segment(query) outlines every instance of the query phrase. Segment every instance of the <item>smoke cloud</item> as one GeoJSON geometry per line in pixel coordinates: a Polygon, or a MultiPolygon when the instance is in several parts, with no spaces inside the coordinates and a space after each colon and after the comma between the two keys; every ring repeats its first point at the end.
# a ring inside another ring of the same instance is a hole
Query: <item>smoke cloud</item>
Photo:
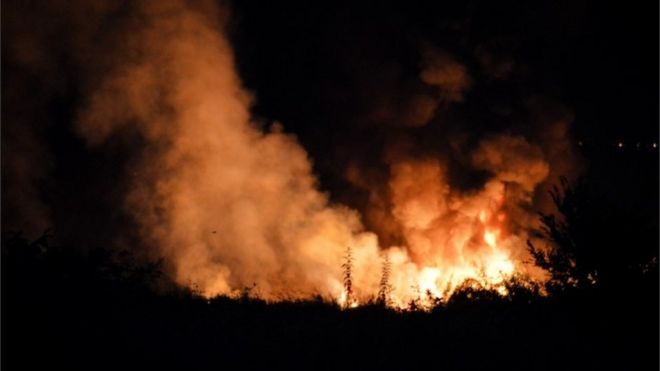
{"type": "MultiPolygon", "coordinates": [[[[164,257],[173,278],[182,285],[198,287],[205,295],[235,294],[250,286],[265,299],[300,298],[316,294],[342,298],[342,265],[348,246],[353,253],[355,300],[363,300],[377,292],[383,258],[390,260],[394,304],[401,305],[428,293],[444,298],[467,279],[495,289],[512,274],[543,281],[545,272],[529,264],[526,242],[537,223],[536,210],[545,202],[542,193],[553,177],[577,171],[568,137],[571,114],[560,105],[540,98],[528,99],[528,114],[514,118],[505,101],[492,103],[500,121],[469,126],[465,113],[472,90],[479,88],[475,74],[492,74],[495,81],[515,75],[514,63],[498,64],[484,47],[474,52],[484,71],[461,61],[460,55],[427,45],[420,50],[418,72],[410,78],[390,64],[382,68],[383,79],[364,80],[365,108],[355,115],[362,133],[374,133],[363,157],[358,137],[348,135],[336,166],[360,200],[347,206],[334,202],[320,188],[311,159],[296,137],[284,131],[287,122],[264,125],[250,114],[256,98],[242,85],[226,30],[231,12],[211,1],[108,2],[104,5],[53,5],[34,18],[47,18],[60,11],[65,15],[50,25],[50,33],[33,35],[30,39],[12,38],[11,46],[36,45],[27,50],[12,50],[12,62],[40,80],[56,81],[64,66],[71,68],[70,84],[45,87],[45,106],[61,95],[75,97],[54,130],[72,130],[83,142],[67,156],[91,155],[103,164],[80,183],[97,185],[77,196],[76,212],[92,199],[97,219],[107,211],[122,213],[97,222],[118,226],[109,233],[117,244],[135,244],[152,257],[164,257]],[[45,48],[53,31],[63,31],[62,51],[45,48]],[[45,63],[62,54],[56,68],[45,63]],[[504,131],[498,122],[512,121],[504,131]],[[373,89],[374,80],[387,88],[373,89]]],[[[52,158],[40,132],[38,115],[31,115],[24,133],[19,120],[3,138],[3,154],[10,150],[11,162],[3,156],[3,203],[7,187],[13,199],[28,208],[29,218],[15,219],[18,225],[29,219],[41,225],[48,223],[51,212],[69,204],[55,198],[47,203],[34,186],[40,179],[69,177],[42,165],[34,172],[25,171],[52,158]],[[9,171],[15,179],[6,187],[4,180],[9,171]],[[9,137],[23,139],[6,147],[9,137]]],[[[66,223],[75,224],[87,215],[81,212],[66,223]]],[[[24,107],[20,98],[10,106],[24,107]]]]}
{"type": "Polygon", "coordinates": [[[222,33],[222,13],[210,3],[191,9],[185,2],[169,1],[159,3],[143,2],[136,8],[136,22],[128,25],[130,38],[121,46],[125,57],[90,92],[88,101],[77,120],[77,130],[92,146],[102,146],[107,137],[126,131],[141,138],[145,145],[132,167],[131,185],[125,205],[138,223],[144,240],[172,263],[176,280],[183,284],[194,284],[207,295],[228,294],[253,285],[265,298],[306,295],[341,288],[338,278],[343,252],[350,245],[357,256],[378,262],[376,236],[362,231],[357,213],[344,207],[329,205],[326,195],[317,190],[309,158],[293,136],[284,133],[276,123],[265,134],[250,120],[250,96],[242,87],[236,74],[231,47],[222,33]]]}

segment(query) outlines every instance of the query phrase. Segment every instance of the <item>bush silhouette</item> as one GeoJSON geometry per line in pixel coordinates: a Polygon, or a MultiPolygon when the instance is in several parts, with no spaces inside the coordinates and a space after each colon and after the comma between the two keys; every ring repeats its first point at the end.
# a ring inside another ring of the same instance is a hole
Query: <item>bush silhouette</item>
{"type": "Polygon", "coordinates": [[[597,283],[610,284],[614,281],[624,279],[626,275],[637,274],[645,267],[653,269],[654,263],[657,259],[657,226],[650,227],[648,221],[654,219],[633,208],[614,204],[591,190],[585,179],[579,179],[574,185],[562,176],[559,186],[553,186],[550,195],[557,209],[556,213],[540,214],[541,230],[537,234],[551,243],[548,251],[528,241],[528,247],[538,265],[552,272],[554,282],[564,285],[588,286],[597,283]]]}

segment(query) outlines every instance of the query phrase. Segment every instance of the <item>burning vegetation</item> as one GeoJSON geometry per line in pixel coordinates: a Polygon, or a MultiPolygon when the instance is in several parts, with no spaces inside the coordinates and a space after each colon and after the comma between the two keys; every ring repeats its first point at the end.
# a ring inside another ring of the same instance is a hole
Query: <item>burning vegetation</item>
{"type": "MultiPolygon", "coordinates": [[[[395,81],[383,91],[373,91],[374,101],[361,117],[369,128],[381,124],[378,149],[370,150],[368,162],[357,152],[338,165],[348,185],[363,197],[356,202],[339,203],[322,190],[309,155],[295,136],[285,131],[286,123],[263,123],[250,112],[257,98],[244,88],[237,72],[232,46],[225,31],[231,14],[212,2],[191,3],[173,0],[161,2],[111,2],[104,6],[82,5],[79,9],[62,5],[75,28],[88,31],[70,39],[71,63],[80,66],[79,89],[83,95],[73,113],[74,131],[91,152],[111,156],[119,152],[127,158],[112,192],[130,226],[113,236],[116,247],[140,246],[141,255],[165,261],[164,271],[178,284],[194,288],[207,298],[219,295],[240,296],[251,286],[250,294],[269,301],[323,297],[349,308],[376,301],[393,308],[429,308],[464,287],[486,289],[506,297],[510,281],[535,290],[548,282],[596,281],[596,272],[585,272],[584,277],[571,277],[577,259],[556,257],[565,221],[550,218],[558,201],[557,191],[547,193],[561,174],[574,180],[581,166],[570,136],[571,112],[559,104],[537,96],[527,99],[522,123],[508,126],[503,124],[478,133],[460,130],[449,112],[467,101],[478,81],[460,57],[429,44],[420,45],[418,72],[412,81],[395,81]],[[95,23],[112,25],[112,34],[88,25],[90,13],[95,23]],[[555,265],[561,265],[565,276],[558,280],[555,265]],[[545,235],[536,232],[546,227],[545,235]]],[[[14,63],[30,66],[40,55],[27,47],[14,63]]],[[[507,79],[515,65],[508,63],[497,68],[491,79],[507,79]]],[[[480,47],[478,58],[489,53],[480,47]]]]}
{"type": "MultiPolygon", "coordinates": [[[[270,301],[319,295],[352,306],[378,299],[397,309],[417,300],[424,306],[449,298],[462,284],[476,286],[507,295],[506,282],[513,279],[535,286],[549,279],[549,271],[535,263],[526,243],[545,248],[531,232],[540,227],[536,209],[542,209],[548,184],[560,173],[574,173],[575,165],[567,129],[571,116],[563,113],[546,116],[542,134],[506,131],[470,138],[450,131],[431,146],[414,144],[410,133],[451,122],[436,114],[464,101],[474,83],[468,68],[451,54],[426,45],[420,53],[422,64],[411,93],[397,107],[386,102],[370,118],[387,121],[401,137],[384,145],[377,176],[373,177],[373,168],[357,162],[346,168],[346,180],[370,197],[359,209],[329,201],[329,195],[321,191],[309,156],[294,136],[285,132],[282,124],[260,125],[249,113],[255,98],[243,87],[236,71],[232,48],[224,32],[229,13],[209,1],[193,6],[181,0],[88,6],[84,11],[114,25],[112,36],[92,28],[87,36],[71,40],[78,50],[72,58],[85,66],[80,85],[85,97],[75,115],[75,131],[93,151],[101,153],[126,146],[130,161],[121,175],[123,209],[135,228],[130,238],[118,237],[116,244],[139,243],[149,256],[165,259],[167,271],[180,285],[193,285],[205,296],[240,295],[244,287],[254,287],[253,294],[270,301]],[[456,169],[479,176],[470,186],[455,184],[456,169]],[[96,31],[104,43],[91,43],[96,31]],[[110,59],[96,59],[97,55],[111,55],[110,59]]],[[[72,9],[71,20],[80,28],[87,18],[72,9]]]]}
{"type": "MultiPolygon", "coordinates": [[[[432,2],[428,9],[406,1],[396,7],[316,2],[303,8],[296,3],[235,1],[236,14],[221,0],[54,0],[46,2],[7,2],[3,13],[2,240],[3,345],[3,354],[21,369],[157,368],[408,369],[420,368],[481,369],[641,369],[643,363],[656,362],[658,293],[657,136],[599,133],[604,116],[612,127],[648,120],[649,92],[626,73],[644,71],[641,55],[615,53],[601,41],[626,39],[592,32],[583,18],[602,16],[591,2],[541,4],[432,2]],[[603,50],[594,57],[586,50],[591,41],[603,50]]],[[[638,42],[624,44],[637,53],[638,42]]]]}
{"type": "MultiPolygon", "coordinates": [[[[521,136],[498,134],[482,139],[469,156],[469,165],[489,174],[482,187],[466,192],[451,186],[446,173],[447,165],[436,155],[419,155],[400,146],[388,154],[389,178],[385,192],[388,208],[382,211],[401,234],[400,245],[381,246],[377,234],[364,229],[358,211],[328,202],[328,197],[318,190],[310,159],[298,142],[277,123],[264,133],[250,120],[250,95],[243,89],[235,71],[231,48],[213,17],[218,11],[203,12],[175,1],[160,4],[139,3],[134,10],[149,22],[126,25],[133,35],[130,44],[123,45],[124,51],[140,57],[136,59],[119,59],[108,74],[91,85],[88,101],[78,117],[77,130],[92,146],[102,146],[113,135],[129,130],[146,144],[134,166],[125,205],[141,228],[141,239],[166,258],[177,282],[196,285],[205,296],[238,295],[244,287],[256,285],[255,294],[272,301],[281,298],[306,298],[319,294],[354,306],[378,293],[381,261],[388,261],[389,304],[401,308],[413,300],[427,301],[446,298],[465,281],[506,294],[504,282],[515,275],[526,282],[545,281],[544,270],[534,265],[526,248],[530,230],[536,226],[534,196],[549,175],[551,166],[542,149],[521,136]],[[347,256],[342,255],[346,246],[351,246],[347,256]]],[[[435,106],[444,100],[457,101],[470,85],[464,68],[451,58],[434,56],[421,74],[421,80],[436,88],[435,106]]]]}

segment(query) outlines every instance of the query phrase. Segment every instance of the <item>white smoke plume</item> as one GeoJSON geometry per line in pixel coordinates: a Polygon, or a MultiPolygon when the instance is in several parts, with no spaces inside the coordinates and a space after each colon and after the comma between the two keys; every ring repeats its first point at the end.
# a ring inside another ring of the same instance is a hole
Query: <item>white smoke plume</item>
{"type": "MultiPolygon", "coordinates": [[[[109,2],[104,5],[52,6],[54,10],[66,9],[66,23],[78,31],[65,34],[64,45],[81,76],[75,81],[84,98],[75,111],[75,130],[93,153],[126,153],[127,163],[119,179],[109,179],[107,184],[121,185],[121,206],[136,227],[139,243],[152,256],[165,258],[170,275],[181,285],[198,287],[205,295],[236,294],[248,287],[265,299],[306,298],[316,294],[347,300],[341,280],[345,252],[349,246],[353,256],[353,300],[363,301],[377,294],[382,262],[386,255],[391,265],[392,303],[398,306],[427,295],[445,298],[466,280],[502,291],[501,284],[515,273],[534,280],[543,280],[546,273],[530,264],[525,242],[538,223],[535,208],[541,204],[539,195],[550,178],[574,169],[569,160],[571,146],[567,143],[569,114],[546,116],[543,111],[559,111],[542,101],[530,101],[531,110],[548,119],[549,132],[528,134],[493,133],[469,143],[458,133],[447,129],[449,148],[427,141],[419,146],[411,132],[445,126],[450,106],[463,103],[475,84],[469,69],[453,54],[426,47],[417,80],[390,85],[406,87],[402,92],[375,94],[377,102],[394,103],[368,108],[373,122],[386,121],[381,130],[387,133],[382,154],[372,153],[382,166],[370,168],[367,161],[346,169],[347,178],[357,188],[367,190],[368,202],[358,211],[330,202],[328,195],[320,191],[309,156],[294,136],[286,133],[282,124],[262,125],[254,120],[250,111],[255,97],[242,86],[225,29],[231,12],[211,1],[168,0],[164,1],[109,2]],[[463,165],[486,175],[483,182],[468,190],[452,183],[452,151],[461,153],[463,165]],[[362,218],[379,234],[365,231],[362,218]]],[[[48,77],[58,70],[50,67],[48,77]]]]}
{"type": "Polygon", "coordinates": [[[228,294],[255,285],[258,293],[267,298],[310,295],[317,293],[338,295],[341,285],[339,280],[343,254],[347,246],[352,246],[358,261],[379,264],[376,235],[362,232],[358,214],[344,207],[329,205],[326,195],[318,191],[309,158],[293,136],[283,133],[278,124],[265,134],[250,119],[251,97],[242,87],[236,73],[231,48],[222,32],[221,12],[210,3],[192,9],[185,1],[141,2],[136,11],[135,22],[129,26],[122,52],[126,58],[118,62],[92,91],[87,105],[79,117],[77,129],[92,145],[102,145],[104,140],[118,132],[128,132],[141,137],[145,144],[142,155],[135,164],[132,186],[126,205],[141,227],[143,238],[172,264],[176,280],[183,284],[195,284],[207,295],[228,294]]]}

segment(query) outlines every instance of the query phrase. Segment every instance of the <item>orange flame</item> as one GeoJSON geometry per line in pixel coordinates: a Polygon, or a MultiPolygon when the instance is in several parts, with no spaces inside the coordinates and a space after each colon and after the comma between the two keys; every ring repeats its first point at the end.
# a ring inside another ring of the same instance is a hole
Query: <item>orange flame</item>
{"type": "MultiPolygon", "coordinates": [[[[207,296],[239,294],[241,289],[255,284],[264,299],[307,298],[319,293],[345,307],[356,307],[378,292],[383,254],[390,261],[388,303],[401,309],[415,299],[429,307],[434,299],[447,299],[462,283],[471,282],[506,295],[504,282],[515,274],[531,279],[543,279],[543,270],[522,263],[528,259],[525,243],[537,217],[531,210],[534,193],[550,172],[543,150],[522,137],[502,135],[482,140],[471,154],[472,166],[493,176],[479,189],[468,192],[453,188],[446,175],[447,164],[434,157],[412,159],[405,151],[387,156],[390,173],[385,201],[371,206],[401,233],[401,246],[379,246],[377,235],[364,229],[358,211],[330,203],[327,195],[319,190],[308,155],[295,138],[284,133],[278,124],[265,133],[250,121],[251,96],[242,87],[236,72],[229,42],[218,30],[223,29],[212,2],[203,4],[210,9],[191,9],[185,1],[172,0],[161,2],[140,2],[136,7],[145,20],[130,30],[131,42],[125,45],[128,58],[102,77],[78,119],[77,130],[92,145],[99,145],[115,132],[136,135],[148,145],[133,174],[125,206],[138,222],[142,238],[172,264],[174,279],[182,284],[195,285],[207,296]],[[354,259],[351,296],[341,289],[341,269],[344,247],[351,246],[354,259]]],[[[468,73],[454,62],[451,75],[442,66],[424,75],[424,81],[438,85],[453,83],[453,101],[459,101],[468,85],[451,77],[468,73]]],[[[437,63],[451,63],[442,58],[435,58],[437,63]]]]}

